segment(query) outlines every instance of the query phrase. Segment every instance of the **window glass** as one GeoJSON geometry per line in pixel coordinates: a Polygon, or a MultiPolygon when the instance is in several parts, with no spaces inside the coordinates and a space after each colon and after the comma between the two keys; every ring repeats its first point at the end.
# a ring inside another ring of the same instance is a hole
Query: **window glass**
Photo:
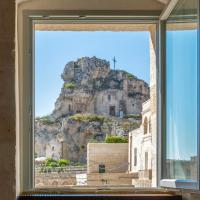
{"type": "Polygon", "coordinates": [[[176,7],[170,16],[167,23],[166,44],[166,158],[164,166],[164,178],[173,179],[179,179],[184,180],[188,179],[193,180],[197,180],[197,21],[197,13],[196,0],[183,0],[178,2],[176,7]]]}

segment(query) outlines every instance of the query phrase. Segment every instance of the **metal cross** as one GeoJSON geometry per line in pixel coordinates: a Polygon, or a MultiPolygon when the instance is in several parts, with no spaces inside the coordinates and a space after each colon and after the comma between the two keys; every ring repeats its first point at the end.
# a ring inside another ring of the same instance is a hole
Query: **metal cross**
{"type": "Polygon", "coordinates": [[[114,69],[115,71],[115,66],[117,61],[115,57],[113,59],[114,65],[114,69]]]}

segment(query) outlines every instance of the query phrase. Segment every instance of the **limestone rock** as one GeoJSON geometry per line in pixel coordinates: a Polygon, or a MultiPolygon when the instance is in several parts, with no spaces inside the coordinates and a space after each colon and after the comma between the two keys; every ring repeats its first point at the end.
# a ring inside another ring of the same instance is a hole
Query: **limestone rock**
{"type": "Polygon", "coordinates": [[[37,119],[35,125],[35,142],[36,156],[41,157],[41,156],[68,159],[74,162],[78,162],[85,163],[87,156],[87,143],[97,141],[101,142],[105,139],[106,135],[120,135],[127,136],[128,132],[139,127],[141,120],[142,103],[149,99],[149,87],[147,83],[131,74],[125,71],[119,70],[111,70],[109,63],[105,60],[99,59],[95,57],[84,57],[77,60],[67,63],[61,76],[64,82],[59,96],[55,104],[55,108],[50,116],[37,119]]]}

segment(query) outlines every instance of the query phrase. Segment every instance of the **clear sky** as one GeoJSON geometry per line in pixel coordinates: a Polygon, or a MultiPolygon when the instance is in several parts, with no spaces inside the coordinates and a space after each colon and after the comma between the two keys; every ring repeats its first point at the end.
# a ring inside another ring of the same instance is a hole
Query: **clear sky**
{"type": "Polygon", "coordinates": [[[115,55],[117,61],[116,65],[116,69],[120,69],[125,70],[144,80],[149,84],[150,74],[149,36],[149,32],[122,32],[100,31],[90,32],[54,31],[35,31],[35,102],[35,112],[36,116],[43,116],[51,113],[54,108],[54,104],[60,93],[63,82],[60,75],[63,71],[65,65],[70,61],[74,61],[85,56],[90,57],[95,56],[99,58],[109,60],[112,68],[113,68],[113,64],[112,60],[115,55]]]}

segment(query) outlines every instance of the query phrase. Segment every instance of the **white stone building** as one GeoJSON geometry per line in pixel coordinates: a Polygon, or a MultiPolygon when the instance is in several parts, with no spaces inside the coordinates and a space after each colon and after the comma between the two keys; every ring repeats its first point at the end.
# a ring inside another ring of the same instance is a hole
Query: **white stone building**
{"type": "Polygon", "coordinates": [[[156,67],[155,34],[155,30],[151,29],[150,46],[150,99],[143,103],[142,108],[142,123],[139,129],[134,130],[129,133],[129,173],[133,173],[137,178],[133,179],[132,184],[136,187],[156,187],[157,173],[157,151],[156,153],[157,147],[157,118],[156,114],[157,110],[157,94],[156,89],[157,91],[156,80],[156,67]]]}
{"type": "Polygon", "coordinates": [[[133,184],[137,187],[149,187],[151,186],[152,178],[152,157],[153,153],[152,136],[151,112],[150,107],[150,100],[149,100],[144,103],[143,102],[142,120],[142,124],[139,128],[134,130],[129,133],[129,173],[133,173],[137,174],[137,179],[133,180],[133,184]]]}

